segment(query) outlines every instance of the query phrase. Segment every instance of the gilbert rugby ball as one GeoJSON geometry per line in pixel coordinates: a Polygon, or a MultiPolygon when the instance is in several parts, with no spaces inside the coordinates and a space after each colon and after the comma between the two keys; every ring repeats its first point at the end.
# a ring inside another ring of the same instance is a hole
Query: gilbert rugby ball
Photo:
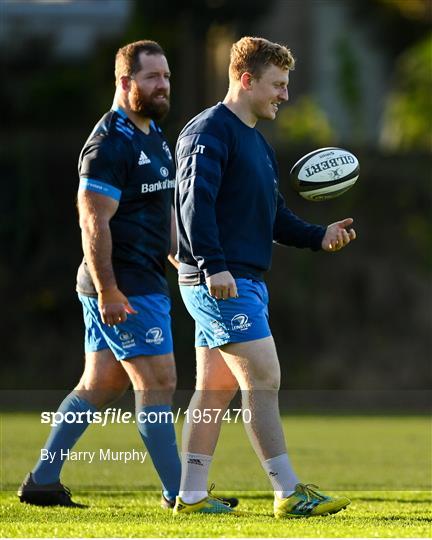
{"type": "Polygon", "coordinates": [[[359,173],[359,163],[356,157],[350,151],[335,147],[324,148],[318,149],[302,157],[292,168],[290,172],[290,177],[292,188],[304,198],[311,201],[320,201],[334,198],[342,194],[352,187],[357,180],[359,173]]]}

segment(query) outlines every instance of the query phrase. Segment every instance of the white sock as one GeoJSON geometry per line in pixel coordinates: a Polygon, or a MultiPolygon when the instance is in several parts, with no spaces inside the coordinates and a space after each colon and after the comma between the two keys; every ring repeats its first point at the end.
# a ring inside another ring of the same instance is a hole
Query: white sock
{"type": "Polygon", "coordinates": [[[208,493],[207,489],[209,468],[212,460],[212,456],[187,452],[182,454],[182,470],[181,483],[179,495],[183,502],[189,504],[193,504],[207,497],[208,493]]]}
{"type": "Polygon", "coordinates": [[[262,462],[263,468],[267,473],[276,495],[280,498],[285,498],[292,494],[295,490],[295,485],[300,482],[293,469],[288,456],[286,452],[284,454],[271,458],[262,462]]]}

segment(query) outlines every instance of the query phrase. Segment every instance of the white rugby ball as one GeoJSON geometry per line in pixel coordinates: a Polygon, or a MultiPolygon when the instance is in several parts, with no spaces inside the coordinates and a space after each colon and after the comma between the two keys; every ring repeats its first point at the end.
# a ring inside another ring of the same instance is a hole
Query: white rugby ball
{"type": "Polygon", "coordinates": [[[335,147],[328,147],[315,150],[304,156],[300,160],[295,163],[290,172],[290,177],[292,188],[304,198],[311,201],[319,201],[331,199],[339,196],[353,186],[357,180],[359,175],[359,163],[357,158],[349,151],[335,147]]]}

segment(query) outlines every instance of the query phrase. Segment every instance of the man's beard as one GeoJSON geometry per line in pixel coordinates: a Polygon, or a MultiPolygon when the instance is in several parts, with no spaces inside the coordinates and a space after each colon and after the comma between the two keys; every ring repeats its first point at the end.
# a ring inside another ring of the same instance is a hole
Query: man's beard
{"type": "Polygon", "coordinates": [[[155,92],[149,96],[144,95],[135,85],[131,90],[130,97],[130,105],[133,112],[144,118],[150,118],[156,121],[160,121],[166,116],[169,111],[170,105],[169,98],[169,94],[165,93],[167,100],[162,102],[157,103],[153,101],[156,95],[161,95],[161,91],[155,92]]]}

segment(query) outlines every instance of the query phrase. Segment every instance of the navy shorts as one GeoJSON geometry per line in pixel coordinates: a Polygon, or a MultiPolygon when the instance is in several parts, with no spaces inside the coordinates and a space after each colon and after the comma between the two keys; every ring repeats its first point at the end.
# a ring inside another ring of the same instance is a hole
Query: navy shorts
{"type": "Polygon", "coordinates": [[[129,302],[138,313],[133,315],[128,314],[125,322],[110,327],[102,322],[98,307],[97,298],[82,295],[78,295],[83,307],[83,311],[85,327],[85,352],[95,352],[106,349],[110,349],[118,361],[143,355],[148,356],[168,354],[173,352],[173,344],[171,330],[170,310],[171,306],[170,298],[162,294],[156,293],[147,295],[128,297],[129,302]]]}
{"type": "Polygon", "coordinates": [[[224,300],[218,300],[210,295],[206,284],[191,286],[181,285],[180,290],[183,300],[188,311],[195,321],[195,346],[214,348],[230,343],[243,342],[269,337],[271,333],[269,325],[268,308],[268,292],[264,282],[241,278],[236,280],[239,298],[232,298],[224,300]]]}

